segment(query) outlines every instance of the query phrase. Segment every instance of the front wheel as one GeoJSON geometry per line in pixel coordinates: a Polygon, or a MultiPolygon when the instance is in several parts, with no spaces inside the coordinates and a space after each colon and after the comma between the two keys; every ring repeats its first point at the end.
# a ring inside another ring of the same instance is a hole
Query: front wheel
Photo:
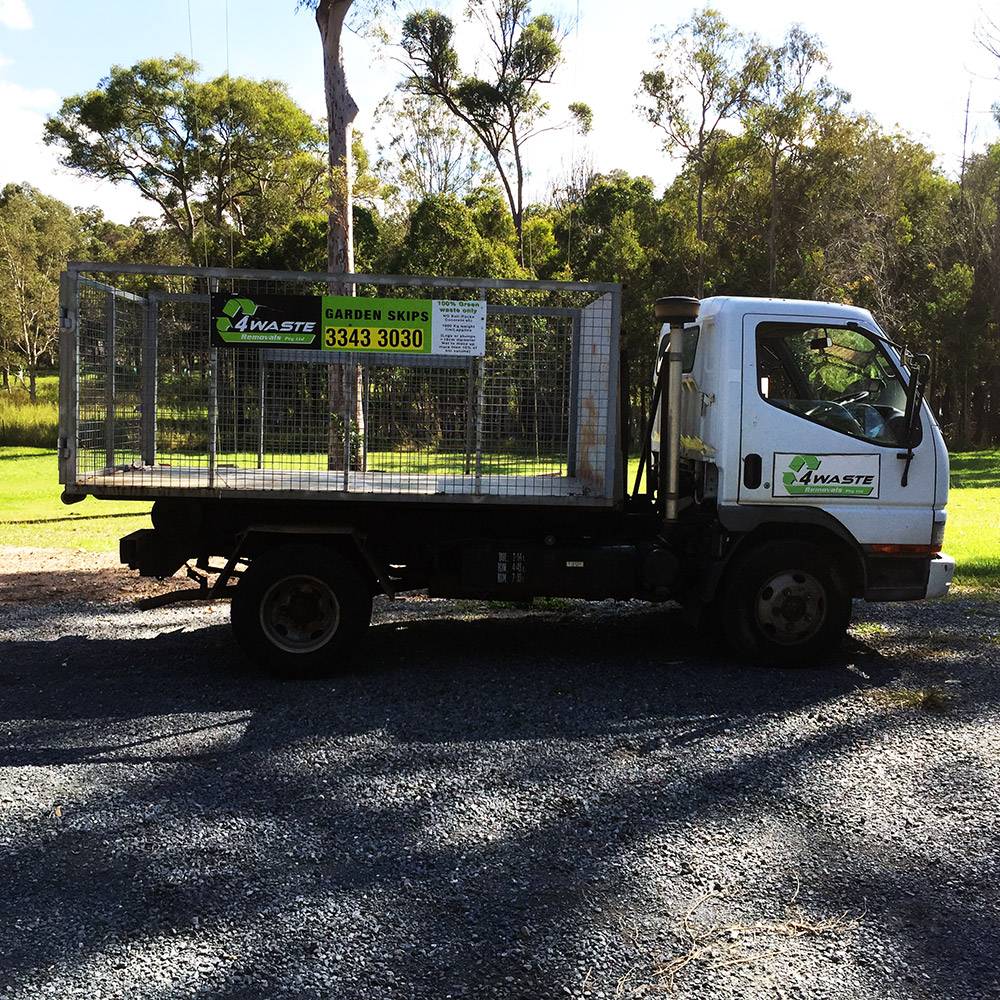
{"type": "Polygon", "coordinates": [[[721,604],[726,634],[738,651],[760,662],[788,666],[804,666],[826,659],[838,649],[844,637],[851,616],[851,597],[830,554],[814,544],[777,541],[763,544],[738,557],[729,569],[723,586],[721,604]]]}
{"type": "Polygon", "coordinates": [[[371,620],[372,606],[371,588],[354,566],[335,551],[321,546],[288,545],[272,549],[254,558],[237,587],[232,601],[231,620],[236,641],[247,656],[280,677],[301,678],[332,673],[344,667],[371,620]]]}

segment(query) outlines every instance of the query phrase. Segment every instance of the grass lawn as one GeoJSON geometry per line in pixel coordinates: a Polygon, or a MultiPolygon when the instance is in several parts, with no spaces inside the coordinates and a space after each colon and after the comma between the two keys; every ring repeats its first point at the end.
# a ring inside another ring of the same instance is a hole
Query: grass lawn
{"type": "MultiPolygon", "coordinates": [[[[61,504],[55,451],[45,449],[2,445],[0,459],[0,544],[21,546],[70,547],[93,551],[115,551],[119,537],[136,529],[149,526],[149,503],[96,501],[92,498],[71,506],[61,504]]],[[[945,549],[958,560],[957,582],[967,586],[1000,591],[1000,451],[956,453],[952,457],[952,485],[945,549]]],[[[428,456],[424,472],[461,472],[462,456],[428,456]]],[[[373,467],[394,468],[407,461],[403,455],[371,455],[373,467]]],[[[511,457],[497,455],[485,463],[484,471],[503,472],[511,457]]],[[[535,472],[552,472],[551,465],[539,465],[535,472]]],[[[630,488],[638,461],[632,460],[630,488]]],[[[522,468],[530,463],[519,459],[522,468]]]]}
{"type": "Polygon", "coordinates": [[[37,401],[31,404],[27,389],[15,383],[9,391],[0,391],[0,444],[55,448],[58,432],[58,376],[39,376],[37,383],[37,401]]]}
{"type": "Polygon", "coordinates": [[[66,506],[60,501],[56,452],[48,449],[4,445],[0,449],[0,545],[77,548],[95,552],[116,551],[119,537],[139,528],[151,526],[148,514],[151,504],[134,502],[107,502],[88,498],[77,504],[66,506]]]}
{"type": "Polygon", "coordinates": [[[951,476],[944,549],[957,560],[956,583],[1000,593],[1000,450],[953,452],[950,456],[951,476]]]}

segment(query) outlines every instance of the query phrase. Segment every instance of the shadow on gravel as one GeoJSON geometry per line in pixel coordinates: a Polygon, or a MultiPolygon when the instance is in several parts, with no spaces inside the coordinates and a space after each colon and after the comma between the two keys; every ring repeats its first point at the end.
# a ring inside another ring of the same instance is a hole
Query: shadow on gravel
{"type": "MultiPolygon", "coordinates": [[[[266,709],[270,712],[306,708],[317,735],[342,735],[386,728],[401,740],[567,736],[616,730],[624,723],[633,732],[665,718],[690,720],[693,728],[671,740],[679,745],[696,739],[706,717],[718,727],[735,718],[795,710],[858,688],[887,682],[895,671],[864,645],[855,642],[830,666],[797,670],[767,670],[735,662],[724,649],[687,634],[680,610],[644,610],[590,618],[583,615],[527,615],[518,618],[420,619],[374,624],[351,670],[326,680],[282,684],[252,671],[241,659],[226,625],[161,633],[154,638],[91,639],[70,634],[55,641],[5,643],[0,666],[0,720],[72,720],[107,715],[117,720],[176,714],[266,709]],[[863,662],[864,674],[848,668],[863,662]]],[[[264,735],[280,744],[303,733],[278,727],[264,735]]],[[[0,750],[0,765],[15,765],[23,748],[0,750]]],[[[41,748],[31,763],[45,763],[41,748]]]]}
{"type": "MultiPolygon", "coordinates": [[[[201,941],[225,955],[187,994],[227,998],[267,994],[315,979],[331,997],[488,996],[547,998],[579,984],[585,972],[575,961],[614,961],[628,948],[622,936],[594,944],[591,929],[635,894],[634,851],[651,837],[675,837],[677,861],[699,865],[698,829],[721,823],[738,831],[753,801],[784,802],[801,771],[877,734],[887,722],[870,714],[762,746],[754,733],[791,714],[821,719],[824,703],[850,691],[892,680],[896,669],[857,644],[832,668],[797,671],[749,670],[687,635],[681,612],[643,609],[606,614],[392,622],[373,626],[359,671],[330,681],[285,686],[244,673],[224,626],[142,639],[27,641],[0,646],[0,768],[42,768],[51,797],[0,856],[0,983],[94,982],[126,975],[127,962],[201,941]]],[[[877,908],[886,890],[860,884],[837,887],[835,907],[877,908]]],[[[925,950],[921,963],[936,983],[954,982],[954,955],[925,950]]],[[[914,947],[919,930],[889,911],[894,933],[914,947]]],[[[152,995],[155,985],[136,983],[134,997],[152,995]]]]}

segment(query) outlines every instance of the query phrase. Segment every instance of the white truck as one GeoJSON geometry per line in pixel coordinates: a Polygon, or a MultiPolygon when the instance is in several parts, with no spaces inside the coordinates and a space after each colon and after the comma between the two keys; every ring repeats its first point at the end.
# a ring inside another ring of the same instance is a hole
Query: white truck
{"type": "Polygon", "coordinates": [[[371,618],[372,596],[424,589],[434,596],[519,600],[548,596],[678,601],[725,634],[739,652],[768,663],[807,664],[829,656],[846,632],[853,600],[896,601],[941,597],[949,590],[955,562],[942,552],[949,473],[947,449],[923,394],[920,359],[911,364],[866,310],[831,303],[735,297],[657,299],[654,315],[661,326],[650,413],[634,449],[624,428],[622,401],[629,396],[619,356],[619,285],[351,275],[334,289],[323,274],[74,263],[63,277],[60,467],[65,500],[153,498],[153,526],[121,539],[122,560],[145,576],[168,576],[184,566],[198,585],[153,600],[231,599],[233,631],[247,655],[282,675],[300,676],[334,669],[353,655],[371,618]]]}

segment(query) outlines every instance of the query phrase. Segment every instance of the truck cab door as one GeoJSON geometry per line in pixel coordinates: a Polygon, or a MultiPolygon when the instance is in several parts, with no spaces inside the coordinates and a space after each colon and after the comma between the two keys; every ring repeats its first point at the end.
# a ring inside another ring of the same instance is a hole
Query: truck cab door
{"type": "Polygon", "coordinates": [[[743,317],[742,418],[738,499],[741,505],[819,508],[839,520],[860,544],[929,544],[932,536],[936,475],[934,436],[925,410],[906,487],[902,486],[907,375],[901,373],[895,353],[864,327],[832,315],[750,315],[743,317]]]}

